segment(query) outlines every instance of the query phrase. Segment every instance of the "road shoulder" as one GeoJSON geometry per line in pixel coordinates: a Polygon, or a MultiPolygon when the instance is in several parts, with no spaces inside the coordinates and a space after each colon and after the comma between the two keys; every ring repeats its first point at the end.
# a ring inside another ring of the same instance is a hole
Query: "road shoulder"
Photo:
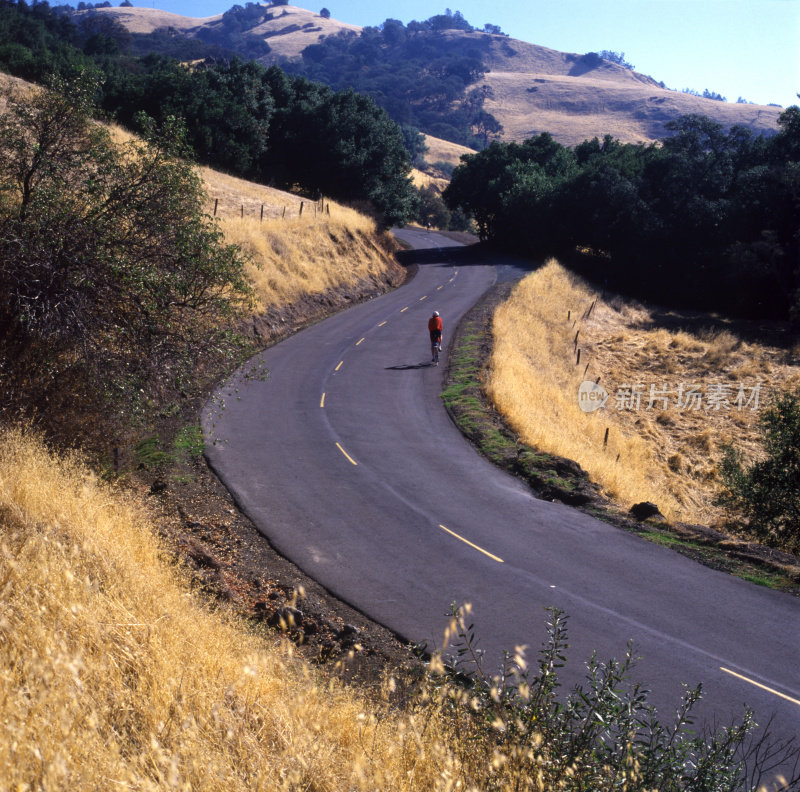
{"type": "Polygon", "coordinates": [[[706,526],[667,522],[662,519],[635,520],[611,500],[604,497],[578,464],[571,460],[541,452],[523,443],[488,399],[483,385],[492,349],[492,318],[495,310],[511,293],[514,283],[497,283],[462,319],[453,336],[443,395],[445,405],[454,422],[479,452],[496,465],[527,482],[536,497],[570,505],[618,527],[668,547],[705,565],[800,597],[800,558],[756,543],[731,538],[706,526]]]}

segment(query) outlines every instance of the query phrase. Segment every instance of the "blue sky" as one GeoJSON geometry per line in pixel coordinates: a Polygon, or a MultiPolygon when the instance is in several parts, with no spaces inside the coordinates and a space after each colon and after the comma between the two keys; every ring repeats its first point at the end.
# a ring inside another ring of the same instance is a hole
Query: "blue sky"
{"type": "MultiPolygon", "coordinates": [[[[777,103],[785,107],[800,102],[800,0],[501,0],[492,4],[475,0],[445,0],[441,7],[426,0],[400,0],[386,4],[371,0],[295,0],[294,4],[316,12],[326,6],[334,19],[362,26],[379,24],[389,16],[407,23],[412,19],[423,20],[448,8],[460,11],[473,26],[481,27],[486,23],[498,24],[509,36],[562,51],[581,53],[606,49],[622,53],[639,70],[675,89],[711,90],[734,102],[740,97],[759,104],[777,103]]],[[[136,5],[158,8],[187,16],[200,17],[222,13],[234,4],[234,0],[131,0],[136,5]]]]}

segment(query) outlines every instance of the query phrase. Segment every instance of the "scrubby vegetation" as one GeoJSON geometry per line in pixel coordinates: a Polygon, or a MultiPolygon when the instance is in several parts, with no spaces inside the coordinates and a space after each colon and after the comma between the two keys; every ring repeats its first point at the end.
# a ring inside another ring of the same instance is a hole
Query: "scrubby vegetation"
{"type": "Polygon", "coordinates": [[[54,79],[49,90],[32,90],[25,96],[7,93],[0,128],[0,376],[4,384],[0,408],[5,412],[41,413],[56,421],[67,404],[84,405],[83,413],[132,415],[180,390],[198,366],[236,353],[243,346],[231,333],[233,320],[247,306],[250,290],[240,249],[228,244],[203,210],[204,197],[199,179],[184,157],[181,127],[173,121],[160,130],[148,121],[144,139],[116,146],[107,130],[92,122],[94,81],[88,76],[69,83],[54,79]]]}
{"type": "Polygon", "coordinates": [[[799,291],[797,230],[800,225],[798,178],[800,158],[800,109],[792,106],[781,115],[779,134],[767,139],[738,126],[728,130],[704,116],[687,116],[668,124],[672,135],[656,145],[623,144],[609,137],[587,141],[570,150],[544,134],[521,143],[496,144],[463,160],[445,193],[447,204],[473,214],[483,237],[538,257],[556,255],[567,263],[579,264],[589,279],[629,294],[669,304],[762,317],[787,317],[798,310],[799,291]],[[586,254],[579,258],[574,255],[577,247],[586,254]]]}
{"type": "Polygon", "coordinates": [[[720,502],[735,514],[744,516],[748,533],[769,544],[794,552],[800,552],[800,394],[788,391],[774,394],[771,402],[759,417],[762,459],[747,463],[742,452],[732,445],[727,445],[721,465],[723,491],[720,502]]]}
{"type": "MultiPolygon", "coordinates": [[[[369,203],[384,226],[403,222],[413,215],[416,197],[409,179],[410,159],[400,128],[370,98],[347,91],[338,93],[300,77],[290,77],[276,67],[267,69],[253,61],[244,63],[234,57],[216,60],[203,53],[180,50],[181,58],[208,58],[189,69],[171,56],[152,54],[139,59],[130,53],[132,39],[125,29],[103,17],[88,15],[75,24],[67,11],[52,11],[45,2],[31,6],[0,0],[0,67],[15,76],[38,81],[53,73],[70,79],[88,68],[99,73],[97,103],[122,123],[139,130],[135,119],[142,110],[161,125],[169,116],[184,119],[188,142],[199,161],[252,180],[301,191],[315,198],[320,192],[341,201],[369,203]]],[[[223,17],[221,30],[231,32],[249,12],[234,8],[223,17]]]]}

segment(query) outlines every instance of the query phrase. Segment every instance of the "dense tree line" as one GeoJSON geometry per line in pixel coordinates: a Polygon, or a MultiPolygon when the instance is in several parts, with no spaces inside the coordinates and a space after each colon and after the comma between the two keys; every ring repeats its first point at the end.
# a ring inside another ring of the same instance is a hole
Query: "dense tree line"
{"type": "Polygon", "coordinates": [[[688,115],[668,124],[671,136],[653,145],[623,144],[609,137],[585,142],[570,150],[544,134],[520,144],[496,144],[465,158],[444,194],[448,205],[473,213],[483,237],[535,255],[554,254],[583,263],[591,278],[641,296],[706,309],[721,309],[751,316],[800,317],[800,107],[791,107],[781,115],[779,133],[772,137],[756,136],[744,127],[726,129],[708,118],[688,115]],[[593,256],[575,257],[576,248],[592,251],[593,256]]]}
{"type": "Polygon", "coordinates": [[[158,121],[172,114],[186,119],[190,143],[199,159],[251,180],[290,189],[297,188],[316,195],[320,193],[345,201],[368,201],[386,225],[407,220],[413,211],[415,196],[409,177],[410,164],[401,129],[368,97],[351,92],[335,92],[326,86],[284,73],[277,67],[266,68],[253,61],[213,62],[188,69],[171,59],[151,54],[139,62],[140,70],[109,69],[102,106],[125,124],[132,124],[140,109],[158,121]]]}
{"type": "Polygon", "coordinates": [[[302,61],[283,64],[287,70],[328,84],[338,90],[351,89],[371,96],[398,123],[412,125],[434,136],[477,148],[482,147],[503,128],[483,107],[487,93],[471,87],[485,75],[484,56],[491,43],[489,36],[464,38],[448,36],[448,31],[457,30],[470,32],[474,30],[459,12],[434,16],[423,22],[412,21],[407,26],[397,19],[387,19],[378,27],[366,27],[359,34],[349,31],[326,37],[302,50],[302,61]]]}
{"type": "MultiPolygon", "coordinates": [[[[368,202],[385,225],[404,221],[412,217],[416,196],[408,176],[410,165],[403,132],[373,100],[350,91],[340,92],[297,76],[289,76],[276,67],[268,69],[253,61],[244,62],[234,58],[210,58],[189,68],[173,58],[153,53],[140,58],[131,53],[132,37],[117,24],[99,15],[85,14],[77,26],[66,12],[50,9],[45,2],[28,7],[25,3],[0,0],[0,69],[37,82],[52,74],[70,77],[90,69],[103,74],[96,102],[111,116],[133,129],[140,110],[159,123],[172,116],[185,120],[189,143],[199,161],[252,180],[312,194],[322,193],[342,201],[368,202]]],[[[250,3],[244,8],[236,6],[224,15],[220,35],[223,42],[251,23],[253,15],[266,13],[262,7],[250,3]]],[[[222,47],[213,41],[202,46],[222,47]]]]}

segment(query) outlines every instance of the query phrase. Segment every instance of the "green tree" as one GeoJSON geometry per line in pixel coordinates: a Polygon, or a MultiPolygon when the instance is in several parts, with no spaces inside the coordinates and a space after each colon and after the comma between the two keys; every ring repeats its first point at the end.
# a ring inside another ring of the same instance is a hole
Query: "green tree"
{"type": "Polygon", "coordinates": [[[736,515],[743,516],[747,522],[747,530],[761,540],[792,552],[800,551],[800,393],[785,392],[774,397],[762,414],[759,421],[764,458],[746,467],[742,453],[730,445],[726,448],[720,468],[723,487],[719,502],[736,515]]]}
{"type": "Polygon", "coordinates": [[[434,185],[428,185],[419,188],[419,207],[417,211],[417,222],[425,226],[430,226],[441,229],[449,229],[451,220],[451,213],[443,201],[439,192],[434,185]]]}
{"type": "Polygon", "coordinates": [[[49,88],[24,97],[6,94],[7,109],[0,122],[0,376],[3,382],[2,403],[30,404],[43,415],[62,405],[88,401],[156,402],[194,369],[199,359],[224,345],[221,328],[244,306],[249,291],[239,250],[224,243],[222,235],[203,212],[201,183],[186,159],[181,127],[171,119],[160,133],[149,123],[145,139],[117,148],[106,130],[92,122],[93,100],[98,85],[92,77],[84,76],[72,82],[55,79],[49,88]]]}
{"type": "Polygon", "coordinates": [[[328,88],[300,78],[290,78],[274,66],[266,72],[266,79],[275,100],[276,108],[270,128],[269,149],[262,162],[262,173],[272,177],[283,186],[301,185],[306,191],[326,194],[343,201],[366,201],[371,204],[380,222],[386,226],[406,222],[414,215],[416,196],[409,176],[410,164],[401,129],[369,97],[349,91],[335,93],[328,88]]]}

